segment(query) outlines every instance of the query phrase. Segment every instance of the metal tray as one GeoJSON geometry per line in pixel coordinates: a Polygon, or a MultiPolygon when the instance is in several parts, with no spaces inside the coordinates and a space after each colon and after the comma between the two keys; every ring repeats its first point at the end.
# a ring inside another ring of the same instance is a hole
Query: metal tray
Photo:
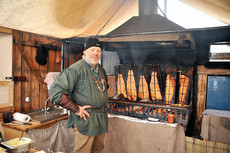
{"type": "Polygon", "coordinates": [[[33,141],[32,139],[24,137],[22,137],[20,141],[24,142],[21,144],[16,145],[19,140],[19,138],[15,138],[1,143],[3,145],[12,150],[18,150],[24,148],[26,149],[29,148],[29,143],[30,145],[33,141]],[[11,143],[13,144],[10,144],[11,143]]]}

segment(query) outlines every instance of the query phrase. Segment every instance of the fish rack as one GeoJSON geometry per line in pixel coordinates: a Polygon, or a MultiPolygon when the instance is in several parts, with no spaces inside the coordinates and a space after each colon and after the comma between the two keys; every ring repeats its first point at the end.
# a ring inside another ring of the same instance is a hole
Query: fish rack
{"type": "Polygon", "coordinates": [[[193,67],[185,68],[180,68],[173,66],[169,66],[169,67],[156,64],[157,65],[122,65],[115,67],[115,79],[117,92],[115,97],[109,98],[109,108],[108,112],[112,114],[124,115],[134,117],[143,118],[141,119],[151,118],[155,118],[161,121],[168,121],[168,114],[174,114],[175,119],[174,122],[182,124],[187,125],[189,120],[192,109],[191,107],[193,98],[193,67]]]}

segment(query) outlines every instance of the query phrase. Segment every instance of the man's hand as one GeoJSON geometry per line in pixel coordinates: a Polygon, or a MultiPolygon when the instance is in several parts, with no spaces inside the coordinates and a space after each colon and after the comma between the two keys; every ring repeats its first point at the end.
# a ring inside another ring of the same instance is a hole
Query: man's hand
{"type": "Polygon", "coordinates": [[[90,105],[86,105],[84,106],[77,106],[79,107],[79,111],[76,113],[75,114],[79,116],[81,117],[79,118],[84,118],[82,119],[86,120],[86,114],[89,118],[90,116],[90,114],[84,109],[91,108],[91,106],[90,105]]]}

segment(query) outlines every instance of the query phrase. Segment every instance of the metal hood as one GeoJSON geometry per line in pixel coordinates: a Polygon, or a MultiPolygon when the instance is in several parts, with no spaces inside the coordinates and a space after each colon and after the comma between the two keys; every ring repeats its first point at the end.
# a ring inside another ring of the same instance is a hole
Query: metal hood
{"type": "Polygon", "coordinates": [[[181,26],[158,14],[157,13],[158,7],[157,0],[139,0],[139,16],[135,16],[130,19],[106,35],[99,37],[100,41],[105,42],[123,42],[156,41],[166,42],[171,41],[177,41],[180,43],[188,40],[191,42],[193,42],[192,36],[187,32],[185,32],[186,29],[181,26]]]}
{"type": "Polygon", "coordinates": [[[164,31],[164,32],[168,31],[172,31],[185,30],[185,28],[181,27],[181,26],[158,14],[155,14],[151,15],[147,15],[137,16],[133,17],[123,24],[114,30],[109,33],[108,35],[123,34],[140,33],[157,32],[164,31]]]}
{"type": "MultiPolygon", "coordinates": [[[[139,16],[137,16],[133,17],[123,24],[114,30],[109,33],[108,35],[120,34],[129,33],[139,33],[154,32],[165,31],[180,30],[184,30],[184,28],[177,24],[158,14],[158,0],[141,0],[137,1],[139,2],[138,9],[139,7],[139,16]]],[[[167,5],[168,4],[164,5],[167,6],[167,5]]],[[[165,3],[167,2],[166,0],[165,3]]]]}

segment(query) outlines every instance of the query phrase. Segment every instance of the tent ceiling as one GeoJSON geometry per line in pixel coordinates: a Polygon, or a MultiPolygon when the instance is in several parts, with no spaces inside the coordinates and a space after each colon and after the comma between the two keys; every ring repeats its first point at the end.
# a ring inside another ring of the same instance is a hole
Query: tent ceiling
{"type": "Polygon", "coordinates": [[[230,1],[228,0],[179,0],[182,2],[210,16],[211,16],[228,25],[230,25],[230,1]]]}
{"type": "MultiPolygon", "coordinates": [[[[15,1],[11,0],[0,0],[0,26],[39,34],[62,38],[74,37],[78,36],[83,37],[87,36],[96,35],[103,26],[116,11],[122,3],[124,1],[126,2],[124,4],[121,8],[113,17],[107,25],[99,34],[104,35],[110,32],[128,20],[133,16],[138,16],[138,0],[65,0],[66,1],[60,0],[19,0],[15,1]]],[[[226,0],[194,0],[190,1],[184,0],[180,0],[180,1],[216,18],[225,23],[230,25],[230,1],[226,0]]]]}
{"type": "MultiPolygon", "coordinates": [[[[101,28],[105,23],[113,14],[119,7],[122,4],[123,0],[19,0],[15,1],[11,0],[0,0],[0,26],[24,31],[52,36],[60,38],[64,38],[76,36],[85,36],[96,35],[101,28]]],[[[105,28],[101,31],[100,36],[107,33],[132,17],[138,15],[138,0],[126,0],[124,4],[115,16],[111,20],[105,28]]]]}

